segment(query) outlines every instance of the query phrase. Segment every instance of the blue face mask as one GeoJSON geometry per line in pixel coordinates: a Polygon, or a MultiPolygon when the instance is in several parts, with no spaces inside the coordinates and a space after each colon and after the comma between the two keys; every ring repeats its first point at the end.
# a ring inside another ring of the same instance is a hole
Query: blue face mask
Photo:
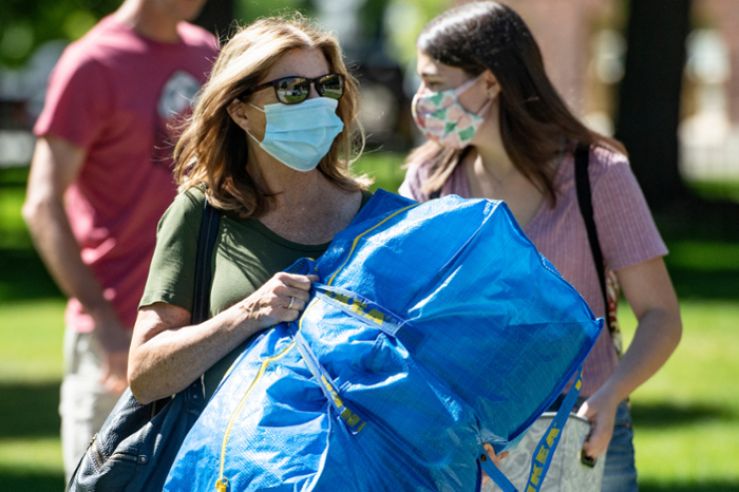
{"type": "Polygon", "coordinates": [[[248,132],[247,132],[260,146],[263,150],[287,166],[297,171],[306,172],[315,169],[322,158],[328,153],[335,138],[343,129],[343,122],[336,113],[338,100],[325,97],[307,99],[301,103],[289,105],[278,103],[265,105],[264,109],[251,105],[257,109],[264,112],[266,117],[266,125],[264,137],[261,142],[248,132]]]}

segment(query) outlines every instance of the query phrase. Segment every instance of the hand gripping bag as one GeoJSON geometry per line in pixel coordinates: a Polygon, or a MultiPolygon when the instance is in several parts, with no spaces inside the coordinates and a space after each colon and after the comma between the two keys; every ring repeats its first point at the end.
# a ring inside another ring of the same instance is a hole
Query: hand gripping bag
{"type": "MultiPolygon", "coordinates": [[[[603,321],[595,319],[584,300],[533,247],[502,202],[447,197],[420,204],[378,191],[349,226],[335,237],[324,256],[293,265],[292,271],[316,273],[319,277],[307,306],[298,322],[280,324],[258,335],[238,358],[186,438],[168,475],[166,491],[294,491],[470,491],[480,489],[481,465],[496,473],[481,457],[482,443],[490,442],[500,452],[521,436],[572,379],[597,337],[603,321]]],[[[536,486],[546,471],[532,466],[536,486]]]]}

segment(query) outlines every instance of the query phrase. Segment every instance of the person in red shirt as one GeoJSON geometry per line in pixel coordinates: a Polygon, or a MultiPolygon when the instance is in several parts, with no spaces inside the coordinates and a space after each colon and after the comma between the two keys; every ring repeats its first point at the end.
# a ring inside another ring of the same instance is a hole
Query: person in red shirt
{"type": "Polygon", "coordinates": [[[171,171],[172,127],[189,109],[219,50],[215,36],[189,22],[201,11],[206,0],[125,0],[116,12],[101,20],[91,31],[66,49],[50,77],[45,106],[34,128],[37,139],[23,212],[35,245],[53,277],[69,299],[65,317],[65,372],[61,392],[62,442],[65,472],[68,478],[93,435],[97,431],[127,383],[127,362],[130,337],[153,249],[157,222],[177,192],[171,171]]]}

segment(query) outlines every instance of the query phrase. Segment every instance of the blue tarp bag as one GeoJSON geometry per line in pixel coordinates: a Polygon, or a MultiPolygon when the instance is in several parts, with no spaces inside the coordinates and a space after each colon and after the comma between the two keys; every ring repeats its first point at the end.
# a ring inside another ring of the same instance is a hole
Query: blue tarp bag
{"type": "MultiPolygon", "coordinates": [[[[166,482],[166,491],[274,491],[479,491],[482,465],[502,487],[506,481],[484,456],[482,444],[488,442],[499,452],[517,440],[575,376],[603,324],[594,317],[583,299],[533,247],[502,202],[444,197],[420,205],[381,190],[370,199],[349,227],[337,235],[325,254],[316,260],[302,260],[290,270],[319,275],[306,309],[297,322],[280,324],[258,335],[234,363],[182,445],[166,482]]],[[[546,456],[556,444],[556,427],[540,445],[529,483],[536,491],[546,471],[546,456]]]]}

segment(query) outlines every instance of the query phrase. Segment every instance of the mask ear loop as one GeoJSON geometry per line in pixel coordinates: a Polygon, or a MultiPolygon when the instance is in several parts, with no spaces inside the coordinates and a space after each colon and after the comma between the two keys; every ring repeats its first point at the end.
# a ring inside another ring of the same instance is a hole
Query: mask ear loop
{"type": "Polygon", "coordinates": [[[261,112],[266,114],[266,111],[262,108],[261,108],[250,102],[246,103],[248,104],[255,109],[261,112]]]}
{"type": "MultiPolygon", "coordinates": [[[[454,96],[457,102],[461,105],[461,103],[459,100],[459,96],[468,90],[484,76],[484,72],[473,79],[471,79],[460,86],[454,89],[454,96]]],[[[483,117],[482,115],[486,113],[492,104],[493,101],[496,96],[491,96],[487,94],[489,96],[480,108],[476,111],[469,111],[478,116],[483,117]]]]}
{"type": "Polygon", "coordinates": [[[496,96],[492,96],[488,98],[485,101],[478,111],[474,113],[483,118],[492,105],[493,101],[496,96]]]}
{"type": "Polygon", "coordinates": [[[476,77],[465,82],[456,88],[452,89],[455,97],[457,98],[478,82],[483,75],[483,72],[476,77]]]}
{"type": "MultiPolygon", "coordinates": [[[[248,129],[244,128],[245,133],[255,142],[260,145],[261,145],[261,143],[248,129]]],[[[264,109],[261,108],[250,102],[246,103],[248,104],[255,109],[260,111],[264,113],[266,113],[264,109]]]]}
{"type": "MultiPolygon", "coordinates": [[[[257,139],[250,131],[245,128],[244,129],[245,133],[254,140],[257,144],[261,144],[260,140],[257,139]]],[[[258,106],[250,102],[246,102],[246,104],[259,111],[266,114],[266,111],[258,106]]]]}

